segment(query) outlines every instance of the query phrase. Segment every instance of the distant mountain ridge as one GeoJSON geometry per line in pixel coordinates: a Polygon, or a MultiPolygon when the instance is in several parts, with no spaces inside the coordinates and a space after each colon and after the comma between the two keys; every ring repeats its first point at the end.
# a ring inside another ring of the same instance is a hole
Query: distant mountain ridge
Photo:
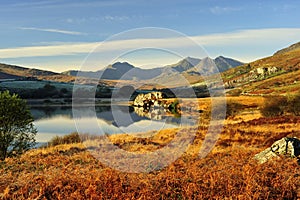
{"type": "Polygon", "coordinates": [[[165,67],[169,67],[178,72],[182,72],[187,71],[196,66],[201,60],[201,59],[194,58],[190,57],[188,57],[184,59],[175,64],[169,65],[165,67]]]}
{"type": "Polygon", "coordinates": [[[222,56],[220,56],[214,59],[215,63],[221,73],[222,72],[227,71],[229,69],[239,66],[243,65],[244,63],[241,62],[231,58],[227,58],[222,56]]]}
{"type": "Polygon", "coordinates": [[[17,76],[48,76],[59,75],[59,73],[54,72],[45,70],[41,70],[32,68],[27,68],[14,65],[1,64],[0,62],[0,70],[1,72],[17,76]]]}
{"type": "MultiPolygon", "coordinates": [[[[126,62],[118,62],[108,66],[104,69],[93,72],[89,71],[81,71],[71,70],[62,73],[74,76],[79,76],[93,78],[98,78],[110,80],[149,80],[153,79],[157,80],[161,77],[168,76],[171,74],[184,73],[196,74],[200,75],[198,71],[195,67],[197,64],[201,62],[201,59],[189,57],[187,57],[175,64],[169,65],[163,67],[159,67],[151,69],[143,69],[134,66],[126,62]]],[[[222,72],[240,65],[245,64],[239,61],[221,56],[218,57],[213,60],[220,72],[222,72]]]]}
{"type": "Polygon", "coordinates": [[[113,64],[105,68],[105,69],[92,72],[93,71],[84,71],[72,70],[61,73],[63,74],[92,78],[98,78],[110,80],[137,80],[135,79],[144,80],[151,79],[157,76],[162,73],[162,68],[148,69],[142,69],[134,66],[126,62],[117,62],[113,64]]]}
{"type": "Polygon", "coordinates": [[[52,71],[29,68],[13,65],[6,64],[0,63],[0,79],[21,79],[34,77],[42,80],[46,80],[62,82],[71,82],[75,80],[75,77],[70,76],[61,74],[61,73],[52,72],[52,71]]]}
{"type": "MultiPolygon", "coordinates": [[[[178,87],[185,86],[188,84],[198,82],[203,78],[196,66],[207,58],[202,59],[187,57],[174,64],[150,69],[144,69],[134,66],[127,62],[117,62],[101,70],[95,71],[82,71],[72,70],[61,73],[51,72],[51,71],[28,68],[12,65],[0,64],[0,77],[1,81],[16,80],[32,80],[36,79],[60,82],[73,82],[76,80],[76,76],[79,77],[78,82],[85,84],[89,84],[95,81],[100,80],[103,84],[107,84],[112,86],[119,81],[120,84],[124,79],[124,84],[129,81],[132,84],[140,84],[145,85],[146,88],[160,87],[178,87]]],[[[220,56],[212,60],[213,60],[221,72],[228,69],[236,67],[242,63],[233,59],[220,56]]],[[[212,71],[213,68],[205,68],[206,72],[210,73],[217,73],[217,71],[212,71]]]]}

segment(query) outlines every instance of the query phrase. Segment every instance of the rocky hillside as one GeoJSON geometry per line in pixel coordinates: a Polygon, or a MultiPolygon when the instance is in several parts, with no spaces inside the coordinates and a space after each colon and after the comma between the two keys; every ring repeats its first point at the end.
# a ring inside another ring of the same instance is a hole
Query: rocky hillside
{"type": "Polygon", "coordinates": [[[278,51],[273,55],[241,66],[227,71],[222,74],[225,84],[226,88],[240,88],[244,93],[253,94],[281,94],[294,93],[300,90],[300,43],[297,43],[287,48],[278,51]]]}

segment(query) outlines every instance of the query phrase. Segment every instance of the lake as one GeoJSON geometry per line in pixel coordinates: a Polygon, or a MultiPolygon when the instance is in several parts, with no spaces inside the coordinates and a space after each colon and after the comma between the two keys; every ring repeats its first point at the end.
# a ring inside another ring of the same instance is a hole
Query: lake
{"type": "Polygon", "coordinates": [[[107,134],[132,133],[137,133],[151,131],[157,131],[163,129],[180,127],[195,124],[195,121],[189,116],[178,116],[167,114],[162,110],[153,110],[150,112],[145,112],[139,108],[121,105],[82,106],[77,106],[72,109],[72,106],[58,106],[54,105],[52,106],[31,106],[30,110],[34,118],[34,123],[38,131],[36,138],[37,142],[41,143],[46,142],[55,136],[62,136],[74,132],[96,134],[107,134]]]}

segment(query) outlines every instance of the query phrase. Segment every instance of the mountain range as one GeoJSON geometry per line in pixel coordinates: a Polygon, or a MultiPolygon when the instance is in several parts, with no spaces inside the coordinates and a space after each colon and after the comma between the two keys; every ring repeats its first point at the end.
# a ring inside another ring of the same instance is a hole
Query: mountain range
{"type": "MultiPolygon", "coordinates": [[[[96,71],[85,71],[71,70],[64,72],[60,73],[44,70],[22,67],[13,65],[3,64],[0,63],[0,79],[15,79],[25,77],[36,77],[40,79],[48,80],[61,81],[73,81],[76,76],[91,78],[99,78],[107,80],[146,80],[159,79],[159,77],[163,77],[172,75],[177,74],[182,74],[199,75],[198,70],[194,68],[197,64],[201,62],[201,59],[188,57],[176,63],[171,65],[149,69],[143,69],[139,67],[136,67],[131,64],[127,62],[117,62],[104,68],[104,69],[96,71]]],[[[242,62],[229,58],[221,56],[215,58],[214,61],[220,72],[236,67],[243,64],[242,62]]]]}
{"type": "MultiPolygon", "coordinates": [[[[195,87],[206,84],[201,77],[204,75],[199,73],[199,69],[204,69],[203,63],[207,61],[213,61],[220,71],[226,88],[230,91],[238,90],[245,94],[253,95],[262,94],[287,94],[294,93],[300,90],[300,42],[299,42],[277,51],[273,55],[248,63],[243,63],[233,59],[220,56],[214,59],[205,58],[201,59],[188,57],[174,64],[150,69],[143,69],[126,62],[118,62],[108,66],[102,70],[94,71],[79,71],[73,70],[61,73],[57,73],[45,70],[33,69],[17,66],[4,64],[0,64],[0,82],[7,80],[29,79],[34,78],[42,80],[49,80],[59,82],[74,82],[76,76],[94,78],[98,79],[101,78],[101,83],[108,86],[113,86],[119,82],[132,85],[143,83],[148,90],[154,87],[165,88],[179,87],[184,86],[181,82],[182,78],[189,81],[187,82],[195,87]]],[[[204,68],[211,74],[216,72],[209,68],[204,68]]],[[[82,78],[82,83],[89,83],[87,78],[82,78]]]]}
{"type": "MultiPolygon", "coordinates": [[[[126,62],[117,62],[113,64],[108,66],[104,69],[93,72],[91,71],[82,71],[72,70],[61,73],[67,75],[84,77],[105,79],[108,80],[149,80],[154,79],[156,80],[172,74],[172,76],[176,74],[185,74],[183,73],[200,75],[198,71],[195,67],[197,64],[201,62],[201,59],[188,57],[175,64],[169,65],[163,67],[159,67],[151,69],[143,69],[132,65],[126,62]]],[[[239,61],[221,56],[214,59],[213,60],[221,73],[222,72],[241,65],[245,63],[239,61]]]]}

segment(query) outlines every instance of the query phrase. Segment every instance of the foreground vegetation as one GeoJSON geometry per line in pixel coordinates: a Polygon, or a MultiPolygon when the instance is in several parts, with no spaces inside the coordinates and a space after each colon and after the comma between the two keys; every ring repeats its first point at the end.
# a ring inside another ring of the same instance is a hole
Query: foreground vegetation
{"type": "Polygon", "coordinates": [[[20,154],[27,150],[32,148],[35,144],[35,140],[36,130],[33,123],[33,118],[25,101],[20,98],[16,94],[11,95],[8,91],[3,91],[5,92],[0,92],[0,160],[5,160],[6,157],[20,154]]]}
{"type": "MultiPolygon", "coordinates": [[[[263,117],[257,108],[264,104],[261,98],[256,99],[245,97],[242,102],[244,110],[227,119],[219,139],[213,150],[204,158],[199,158],[198,153],[208,127],[206,122],[200,122],[199,127],[188,127],[183,130],[189,132],[196,132],[196,137],[193,143],[182,156],[169,166],[160,170],[149,173],[143,173],[135,174],[125,173],[109,168],[93,157],[82,143],[68,144],[59,144],[46,148],[32,150],[19,157],[8,158],[0,164],[0,187],[1,199],[295,199],[300,198],[300,168],[296,159],[280,158],[260,165],[252,158],[255,154],[270,146],[275,141],[285,136],[300,137],[300,117],[290,115],[290,116],[263,117]]],[[[114,144],[127,151],[138,152],[145,152],[154,151],[169,143],[177,132],[170,128],[169,130],[163,130],[148,138],[138,138],[131,135],[115,135],[109,137],[114,144]]],[[[70,138],[76,138],[74,134],[68,138],[57,138],[52,141],[58,143],[62,141],[68,142],[70,138]]],[[[199,108],[209,105],[207,104],[200,104],[199,108]]],[[[233,96],[232,101],[238,99],[233,96]]]]}

